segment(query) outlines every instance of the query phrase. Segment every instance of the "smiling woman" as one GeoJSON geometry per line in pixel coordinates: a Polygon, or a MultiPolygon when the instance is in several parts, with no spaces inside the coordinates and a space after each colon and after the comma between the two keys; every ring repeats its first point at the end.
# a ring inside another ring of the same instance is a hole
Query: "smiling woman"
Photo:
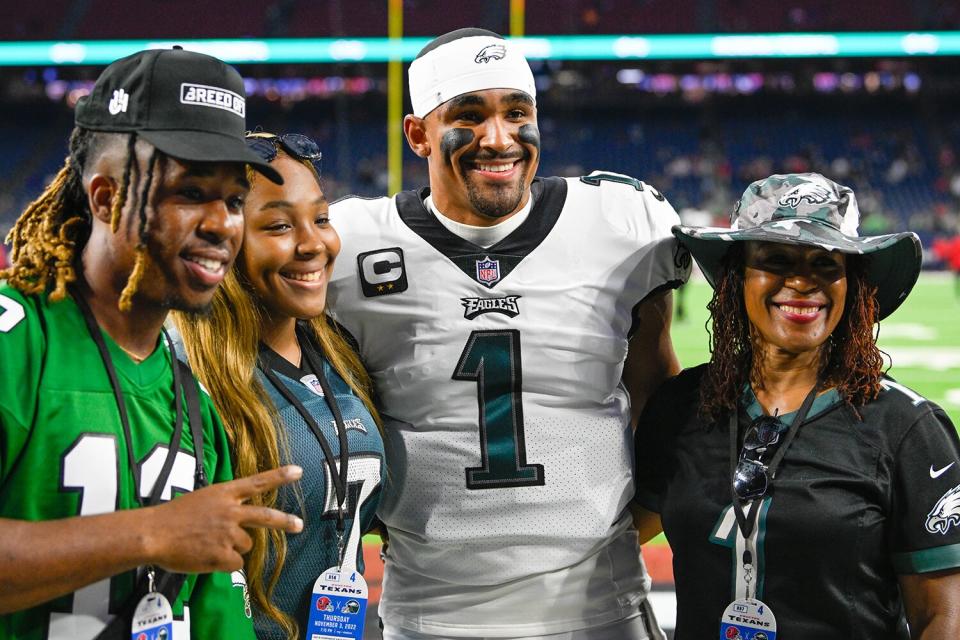
{"type": "Polygon", "coordinates": [[[190,363],[211,394],[230,435],[235,473],[246,477],[283,460],[299,462],[306,472],[297,487],[265,495],[262,504],[303,512],[305,524],[303,536],[251,533],[255,544],[245,560],[258,638],[293,638],[310,623],[309,611],[318,611],[313,582],[333,568],[346,575],[362,572],[361,536],[371,525],[378,501],[383,470],[383,448],[378,419],[370,399],[370,379],[337,325],[325,315],[327,284],[341,246],[319,178],[320,151],[312,140],[299,134],[276,135],[261,133],[247,135],[248,145],[284,177],[281,186],[249,174],[251,189],[244,208],[245,228],[241,253],[214,299],[211,314],[201,317],[178,314],[176,319],[190,363]]]}
{"type": "Polygon", "coordinates": [[[744,300],[748,317],[760,343],[769,350],[764,357],[797,357],[807,353],[812,359],[818,356],[818,348],[833,333],[843,314],[847,292],[846,263],[845,255],[818,247],[807,247],[770,242],[747,241],[745,245],[744,300]]]}
{"type": "Polygon", "coordinates": [[[273,163],[289,180],[282,186],[262,183],[251,195],[246,207],[246,228],[244,250],[240,259],[244,273],[264,312],[264,341],[292,362],[300,359],[295,334],[289,329],[296,320],[316,317],[322,314],[325,306],[327,282],[340,246],[340,239],[330,222],[327,201],[314,176],[298,161],[286,155],[279,155],[273,163]]]}
{"type": "Polygon", "coordinates": [[[908,295],[920,272],[920,245],[914,233],[860,238],[857,234],[859,212],[853,191],[816,174],[776,175],[750,185],[734,209],[730,230],[676,226],[673,231],[690,250],[715,290],[711,304],[711,360],[664,383],[645,408],[636,432],[637,494],[644,532],[663,527],[673,551],[677,599],[677,637],[730,637],[759,637],[761,629],[801,638],[895,637],[960,637],[960,503],[952,499],[960,490],[960,441],[944,410],[883,374],[883,361],[875,341],[874,324],[892,313],[908,295]],[[931,462],[944,471],[942,477],[927,471],[931,462]]]}

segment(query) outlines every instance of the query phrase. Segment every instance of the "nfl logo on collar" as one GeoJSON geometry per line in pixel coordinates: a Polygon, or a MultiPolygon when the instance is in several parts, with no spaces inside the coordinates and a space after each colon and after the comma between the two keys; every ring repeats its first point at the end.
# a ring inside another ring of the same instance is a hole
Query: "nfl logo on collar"
{"type": "Polygon", "coordinates": [[[499,260],[493,260],[488,256],[483,257],[485,258],[476,261],[476,275],[477,281],[489,287],[500,279],[499,260]]]}

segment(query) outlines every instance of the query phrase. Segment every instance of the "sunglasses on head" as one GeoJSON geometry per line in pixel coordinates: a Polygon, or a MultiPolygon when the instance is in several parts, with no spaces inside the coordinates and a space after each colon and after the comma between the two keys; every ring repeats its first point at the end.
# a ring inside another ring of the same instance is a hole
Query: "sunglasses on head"
{"type": "Polygon", "coordinates": [[[296,159],[310,161],[319,176],[321,172],[321,162],[322,154],[316,142],[307,136],[295,133],[287,133],[280,135],[264,135],[260,134],[248,136],[246,140],[247,147],[267,162],[272,162],[277,156],[278,148],[282,147],[287,154],[296,159]]]}
{"type": "Polygon", "coordinates": [[[775,416],[764,415],[754,420],[746,433],[738,464],[734,474],[733,485],[736,495],[743,500],[754,499],[764,496],[769,488],[769,478],[768,467],[763,461],[779,442],[781,437],[789,428],[775,416]]]}

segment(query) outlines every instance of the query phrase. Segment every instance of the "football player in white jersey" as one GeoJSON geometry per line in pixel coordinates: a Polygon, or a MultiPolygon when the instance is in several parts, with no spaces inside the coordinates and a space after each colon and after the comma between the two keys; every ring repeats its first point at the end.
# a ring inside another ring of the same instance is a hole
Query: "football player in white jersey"
{"type": "Polygon", "coordinates": [[[332,205],[330,214],[344,245],[328,293],[336,317],[356,339],[378,390],[385,422],[388,473],[379,514],[390,534],[380,612],[386,640],[453,638],[548,638],[552,640],[656,639],[660,633],[645,601],[649,585],[628,506],[633,468],[631,421],[657,384],[680,369],[669,335],[672,290],[689,276],[689,258],[678,249],[669,232],[678,215],[658,191],[631,177],[598,172],[583,178],[535,178],[540,152],[534,82],[530,67],[514,45],[492,32],[466,28],[438,37],[423,49],[408,71],[413,111],[402,123],[410,148],[429,163],[430,187],[377,199],[348,198],[332,205]]]}

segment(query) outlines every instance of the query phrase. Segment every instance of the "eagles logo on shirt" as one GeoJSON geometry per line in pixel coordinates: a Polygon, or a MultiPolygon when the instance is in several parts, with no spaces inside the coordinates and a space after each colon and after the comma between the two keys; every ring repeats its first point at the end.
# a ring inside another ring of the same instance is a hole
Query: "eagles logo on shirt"
{"type": "Polygon", "coordinates": [[[938,501],[928,515],[925,525],[926,530],[932,533],[938,533],[945,535],[951,526],[960,526],[960,484],[947,491],[938,501]]]}
{"type": "Polygon", "coordinates": [[[247,618],[252,618],[252,612],[245,572],[242,570],[232,571],[231,576],[233,588],[234,587],[243,589],[244,608],[244,612],[247,618]]]}

